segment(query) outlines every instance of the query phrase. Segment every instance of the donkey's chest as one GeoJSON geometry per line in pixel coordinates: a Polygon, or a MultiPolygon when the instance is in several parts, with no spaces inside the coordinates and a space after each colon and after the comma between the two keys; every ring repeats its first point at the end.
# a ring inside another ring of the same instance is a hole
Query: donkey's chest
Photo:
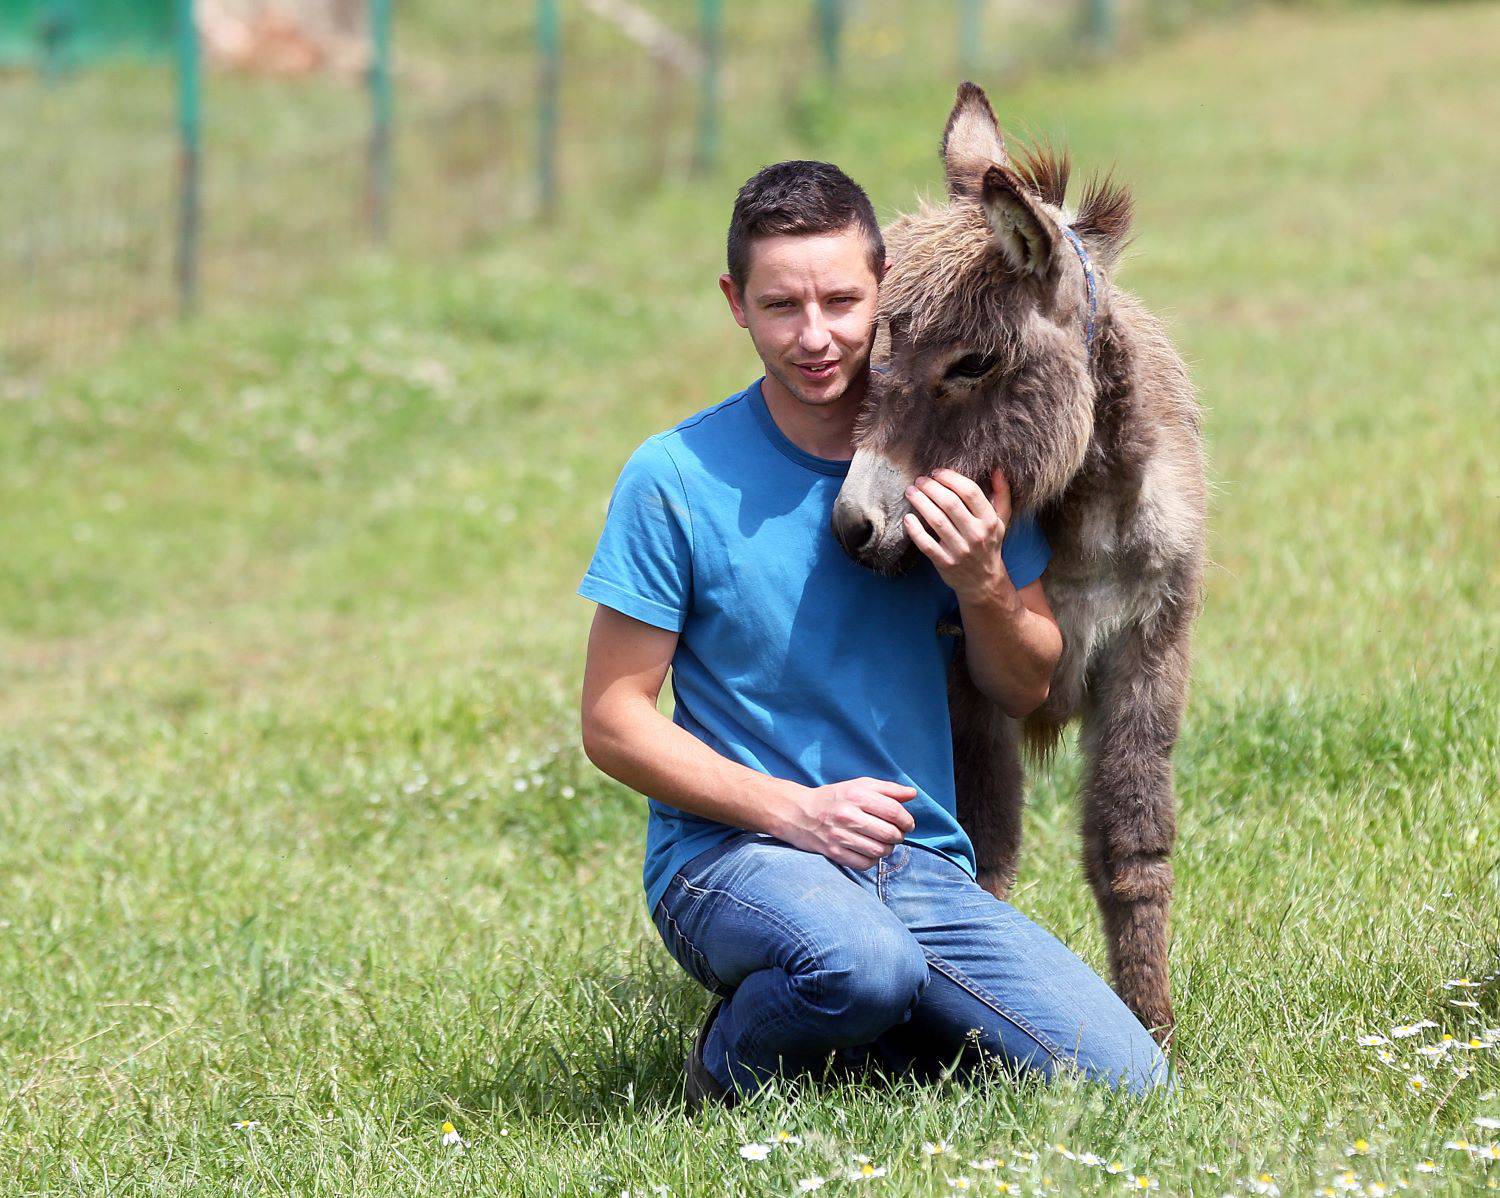
{"type": "Polygon", "coordinates": [[[1048,596],[1063,635],[1066,655],[1080,672],[1117,631],[1124,627],[1144,622],[1150,615],[1157,589],[1149,579],[1138,575],[1129,578],[1114,570],[1104,570],[1067,581],[1060,579],[1048,587],[1048,596]]]}
{"type": "Polygon", "coordinates": [[[1047,573],[1047,595],[1063,637],[1064,651],[1052,681],[1054,715],[1065,719],[1076,710],[1083,693],[1091,664],[1102,654],[1121,631],[1147,622],[1158,604],[1163,584],[1162,569],[1150,554],[1143,554],[1131,528],[1122,527],[1116,512],[1073,512],[1074,519],[1049,531],[1054,553],[1047,573]]]}

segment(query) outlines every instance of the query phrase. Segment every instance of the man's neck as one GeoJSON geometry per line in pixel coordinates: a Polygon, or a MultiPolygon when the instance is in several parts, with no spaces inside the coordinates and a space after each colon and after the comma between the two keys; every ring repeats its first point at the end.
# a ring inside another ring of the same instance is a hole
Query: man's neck
{"type": "Polygon", "coordinates": [[[799,400],[768,372],[762,384],[762,393],[768,409],[778,428],[794,445],[813,456],[836,460],[851,460],[853,455],[852,434],[855,421],[867,391],[868,375],[867,370],[854,381],[840,398],[827,404],[810,405],[799,400]]]}

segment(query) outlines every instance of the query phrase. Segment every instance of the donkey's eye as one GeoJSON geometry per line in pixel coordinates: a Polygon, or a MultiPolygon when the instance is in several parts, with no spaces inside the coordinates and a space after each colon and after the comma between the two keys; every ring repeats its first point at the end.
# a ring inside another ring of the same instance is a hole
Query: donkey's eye
{"type": "Polygon", "coordinates": [[[978,379],[989,373],[996,363],[996,355],[972,353],[964,356],[949,365],[945,373],[947,378],[978,379]]]}

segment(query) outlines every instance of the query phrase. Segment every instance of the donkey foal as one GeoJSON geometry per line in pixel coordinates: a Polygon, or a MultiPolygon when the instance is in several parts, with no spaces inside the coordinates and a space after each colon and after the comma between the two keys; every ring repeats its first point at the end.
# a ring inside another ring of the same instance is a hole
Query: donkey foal
{"type": "Polygon", "coordinates": [[[997,466],[1009,482],[1014,510],[1032,509],[1053,549],[1045,586],[1065,642],[1046,703],[1022,722],[1010,719],[972,684],[959,648],[949,680],[959,819],[974,843],[982,886],[1004,899],[1016,879],[1022,804],[1021,741],[1041,761],[1073,718],[1081,721],[1083,862],[1101,912],[1115,990],[1164,1046],[1173,1027],[1166,953],[1175,817],[1171,756],[1186,701],[1191,627],[1199,609],[1206,536],[1204,467],[1198,406],[1186,369],[1155,318],[1112,281],[1132,216],[1129,192],[1108,179],[1089,186],[1076,213],[1064,207],[1069,167],[1067,157],[1032,148],[1013,164],[984,91],[964,83],[942,138],[949,202],[902,216],[885,232],[891,265],[881,287],[879,354],[887,361],[855,428],[856,454],[834,510],[832,530],[855,561],[883,573],[900,573],[920,558],[903,529],[906,484],[942,466],[966,475],[986,490],[997,466]]]}

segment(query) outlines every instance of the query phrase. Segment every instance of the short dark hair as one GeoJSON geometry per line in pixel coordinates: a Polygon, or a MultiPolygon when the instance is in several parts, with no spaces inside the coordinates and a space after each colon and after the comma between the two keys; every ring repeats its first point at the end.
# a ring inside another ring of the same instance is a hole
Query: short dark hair
{"type": "Polygon", "coordinates": [[[823,161],[790,160],[763,167],[741,187],[735,201],[727,238],[727,266],[736,289],[743,293],[749,270],[750,244],[756,237],[832,233],[857,225],[868,241],[871,270],[879,278],[885,262],[885,246],[872,204],[863,189],[839,168],[823,161]]]}

